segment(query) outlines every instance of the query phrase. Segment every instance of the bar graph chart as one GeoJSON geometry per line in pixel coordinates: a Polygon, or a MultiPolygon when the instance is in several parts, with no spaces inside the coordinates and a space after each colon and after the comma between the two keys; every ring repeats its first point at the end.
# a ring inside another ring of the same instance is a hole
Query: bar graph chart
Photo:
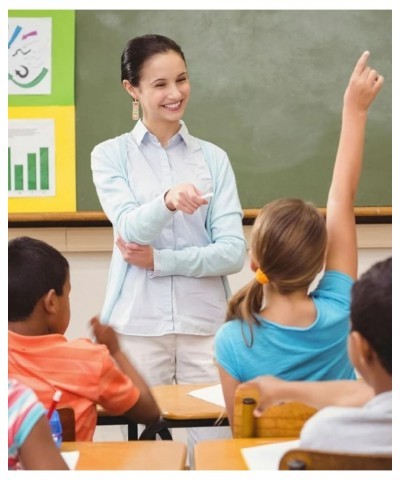
{"type": "Polygon", "coordinates": [[[54,148],[54,121],[50,119],[41,119],[39,120],[9,120],[8,172],[8,193],[9,197],[30,197],[55,196],[55,171],[54,148]]]}

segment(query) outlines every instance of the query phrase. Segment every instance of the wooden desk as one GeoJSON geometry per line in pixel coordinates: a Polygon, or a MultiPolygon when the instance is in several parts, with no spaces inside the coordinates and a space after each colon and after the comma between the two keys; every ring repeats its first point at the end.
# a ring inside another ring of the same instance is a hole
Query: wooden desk
{"type": "Polygon", "coordinates": [[[64,442],[61,447],[62,452],[74,451],[78,450],[80,454],[76,469],[79,470],[183,470],[185,466],[186,456],[186,445],[181,442],[174,442],[147,441],[145,442],[64,442]]]}
{"type": "Polygon", "coordinates": [[[155,397],[161,412],[161,417],[159,422],[147,426],[139,438],[142,440],[154,439],[157,433],[164,439],[172,439],[167,428],[181,428],[207,426],[224,426],[229,425],[225,409],[215,404],[188,395],[188,393],[194,390],[210,386],[210,384],[205,385],[163,385],[152,387],[152,392],[155,397]],[[216,425],[217,419],[221,420],[216,425]]]}
{"type": "Polygon", "coordinates": [[[251,447],[271,443],[275,443],[284,441],[295,440],[294,438],[248,438],[226,439],[222,439],[203,441],[196,444],[194,448],[194,461],[196,470],[248,470],[247,466],[241,453],[241,448],[251,447]]]}

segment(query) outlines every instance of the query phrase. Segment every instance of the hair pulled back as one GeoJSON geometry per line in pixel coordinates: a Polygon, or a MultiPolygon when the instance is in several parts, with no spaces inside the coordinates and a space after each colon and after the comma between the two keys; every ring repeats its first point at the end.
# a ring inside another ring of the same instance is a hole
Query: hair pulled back
{"type": "MultiPolygon", "coordinates": [[[[269,203],[262,208],[254,224],[251,240],[251,247],[252,255],[262,271],[267,275],[270,285],[283,295],[308,288],[323,265],[327,246],[327,234],[324,216],[310,203],[299,199],[281,199],[269,203]]],[[[227,320],[238,318],[244,319],[250,323],[259,323],[254,314],[260,312],[263,307],[263,286],[254,279],[234,295],[228,303],[227,320]]]]}
{"type": "Polygon", "coordinates": [[[142,70],[146,61],[156,54],[165,53],[169,51],[173,51],[180,55],[186,65],[185,58],[182,49],[176,42],[169,38],[161,35],[153,34],[147,34],[147,35],[136,37],[128,41],[128,42],[121,56],[121,81],[128,80],[132,86],[139,86],[142,70]]]}

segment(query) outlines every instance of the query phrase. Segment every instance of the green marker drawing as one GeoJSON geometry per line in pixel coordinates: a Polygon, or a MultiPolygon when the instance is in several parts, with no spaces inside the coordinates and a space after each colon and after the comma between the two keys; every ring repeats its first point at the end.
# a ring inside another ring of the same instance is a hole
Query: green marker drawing
{"type": "Polygon", "coordinates": [[[39,83],[41,82],[48,72],[48,69],[44,68],[42,70],[37,77],[30,82],[26,84],[23,84],[16,81],[11,74],[8,74],[8,79],[10,80],[17,85],[22,88],[31,88],[35,86],[39,83]]]}

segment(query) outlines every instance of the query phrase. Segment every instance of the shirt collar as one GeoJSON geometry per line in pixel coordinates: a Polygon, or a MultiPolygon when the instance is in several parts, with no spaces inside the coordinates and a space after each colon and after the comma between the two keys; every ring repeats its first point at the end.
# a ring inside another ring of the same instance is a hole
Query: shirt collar
{"type": "Polygon", "coordinates": [[[184,122],[181,120],[180,122],[181,126],[180,131],[179,129],[178,133],[184,141],[188,147],[189,146],[191,145],[192,138],[188,131],[188,130],[184,122]]]}
{"type": "Polygon", "coordinates": [[[136,124],[132,131],[132,134],[137,145],[140,145],[142,142],[144,137],[148,131],[147,129],[141,120],[142,119],[139,119],[136,124]]]}
{"type": "MultiPolygon", "coordinates": [[[[132,131],[133,136],[137,145],[140,145],[143,141],[146,135],[151,135],[147,128],[139,118],[136,124],[132,131]]],[[[185,143],[189,146],[192,144],[192,139],[184,122],[181,119],[180,123],[181,127],[175,136],[180,136],[185,143]]]]}

